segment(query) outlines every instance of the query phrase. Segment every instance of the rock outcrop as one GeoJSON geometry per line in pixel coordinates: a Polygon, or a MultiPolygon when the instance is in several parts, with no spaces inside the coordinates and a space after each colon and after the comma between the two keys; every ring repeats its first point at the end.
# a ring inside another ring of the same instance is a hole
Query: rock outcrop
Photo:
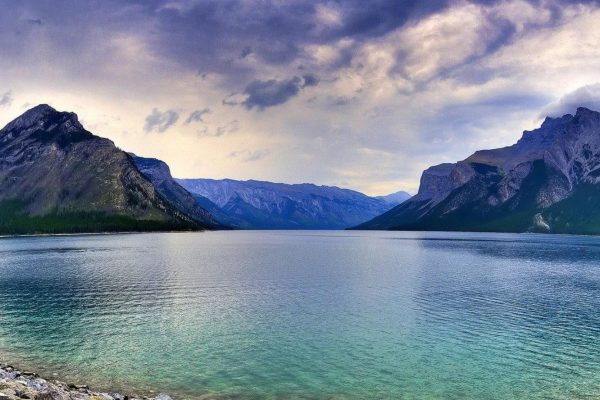
{"type": "Polygon", "coordinates": [[[173,400],[167,394],[161,393],[153,397],[144,396],[133,394],[125,395],[117,393],[96,392],[91,390],[85,385],[69,384],[56,380],[48,380],[43,378],[32,372],[21,371],[9,365],[4,364],[0,364],[0,400],[114,400],[173,400]]]}
{"type": "Polygon", "coordinates": [[[213,215],[206,209],[202,207],[194,196],[174,180],[171,174],[169,166],[163,161],[153,158],[148,158],[140,157],[130,153],[136,165],[143,175],[150,180],[159,193],[181,212],[189,216],[208,227],[217,228],[225,228],[226,226],[217,221],[213,215]]]}

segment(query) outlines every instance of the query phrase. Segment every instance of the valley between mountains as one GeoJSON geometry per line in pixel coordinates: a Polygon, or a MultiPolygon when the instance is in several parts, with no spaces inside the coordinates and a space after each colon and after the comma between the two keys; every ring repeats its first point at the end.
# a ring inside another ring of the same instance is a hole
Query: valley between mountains
{"type": "Polygon", "coordinates": [[[0,234],[237,229],[347,229],[531,232],[590,234],[600,234],[600,113],[584,108],[558,118],[547,118],[538,129],[525,132],[517,144],[499,149],[478,151],[463,161],[433,166],[423,172],[418,193],[414,197],[402,191],[385,196],[373,197],[348,189],[310,184],[290,184],[251,180],[177,179],[173,177],[167,164],[158,159],[141,157],[118,148],[110,140],[96,136],[84,128],[74,113],[58,111],[47,105],[40,105],[29,110],[0,130],[0,234]]]}
{"type": "Polygon", "coordinates": [[[401,192],[382,197],[371,197],[352,190],[308,184],[294,185],[256,181],[210,180],[206,179],[176,180],[172,177],[168,165],[160,160],[140,157],[117,148],[112,141],[96,136],[84,128],[74,113],[58,111],[47,105],[40,105],[29,110],[0,130],[0,233],[7,234],[142,231],[237,229],[342,229],[364,222],[381,214],[410,197],[407,193],[401,192]]]}

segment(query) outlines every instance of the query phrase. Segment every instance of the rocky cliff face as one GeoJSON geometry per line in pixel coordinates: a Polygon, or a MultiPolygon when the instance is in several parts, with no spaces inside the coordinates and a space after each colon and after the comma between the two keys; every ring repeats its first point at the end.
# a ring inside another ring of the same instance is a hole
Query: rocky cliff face
{"type": "Polygon", "coordinates": [[[197,179],[186,179],[177,181],[193,194],[209,200],[218,208],[223,222],[242,228],[269,229],[335,229],[346,228],[367,220],[390,209],[394,204],[392,199],[385,200],[370,197],[355,191],[334,187],[318,186],[311,184],[302,184],[294,185],[257,181],[248,181],[197,179]]]}
{"type": "Polygon", "coordinates": [[[547,118],[539,129],[524,132],[523,137],[514,145],[499,149],[479,151],[463,161],[453,164],[444,164],[430,168],[423,173],[419,193],[410,200],[382,215],[358,227],[366,229],[471,230],[523,232],[534,231],[565,233],[600,233],[600,211],[594,206],[600,199],[600,113],[579,107],[575,115],[566,115],[560,118],[547,118]]]}
{"type": "Polygon", "coordinates": [[[159,193],[181,212],[191,217],[196,221],[208,227],[215,228],[224,228],[225,226],[217,221],[213,215],[208,210],[204,209],[194,197],[185,189],[174,180],[171,174],[169,166],[163,161],[153,158],[149,158],[139,157],[130,153],[137,167],[144,176],[150,180],[159,193]]]}
{"type": "Polygon", "coordinates": [[[40,105],[30,110],[0,130],[0,233],[120,231],[127,230],[202,229],[203,224],[175,207],[157,191],[152,183],[138,170],[130,156],[116,147],[110,140],[98,137],[85,130],[74,113],[58,112],[48,105],[40,105]]]}

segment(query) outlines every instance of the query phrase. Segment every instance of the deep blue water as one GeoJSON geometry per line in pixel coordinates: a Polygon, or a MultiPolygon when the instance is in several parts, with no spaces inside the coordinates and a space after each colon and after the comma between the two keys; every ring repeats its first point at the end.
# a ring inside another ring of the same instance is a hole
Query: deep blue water
{"type": "Polygon", "coordinates": [[[180,233],[20,238],[0,239],[0,360],[76,383],[87,383],[99,390],[133,391],[138,393],[167,392],[175,398],[198,398],[205,396],[242,399],[283,398],[320,399],[417,399],[600,398],[600,238],[568,236],[438,233],[253,231],[249,232],[180,233]]]}

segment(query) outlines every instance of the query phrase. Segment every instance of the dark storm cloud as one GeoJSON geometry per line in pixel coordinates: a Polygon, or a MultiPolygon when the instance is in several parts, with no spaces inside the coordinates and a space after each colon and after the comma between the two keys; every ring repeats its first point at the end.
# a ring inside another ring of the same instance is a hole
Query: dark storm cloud
{"type": "Polygon", "coordinates": [[[248,67],[234,63],[235,59],[244,59],[253,53],[262,62],[275,65],[290,64],[302,55],[303,47],[310,44],[328,44],[342,38],[353,38],[359,42],[385,34],[403,25],[412,19],[421,17],[442,9],[449,4],[449,0],[434,0],[423,2],[408,0],[375,0],[368,3],[359,0],[329,1],[318,2],[313,0],[287,2],[226,0],[207,0],[198,2],[155,6],[153,14],[157,19],[156,31],[152,39],[157,50],[197,69],[202,73],[227,71],[238,74],[249,73],[248,67]],[[317,19],[319,6],[330,7],[340,14],[340,23],[327,26],[317,19]]]}
{"type": "Polygon", "coordinates": [[[155,131],[161,133],[165,132],[179,120],[179,114],[175,111],[169,110],[162,112],[155,108],[150,115],[149,114],[146,118],[144,127],[144,131],[149,132],[155,131]]]}
{"type": "Polygon", "coordinates": [[[316,76],[312,74],[307,74],[303,76],[304,81],[303,83],[303,87],[307,87],[314,86],[318,85],[319,81],[319,78],[316,76]]]}
{"type": "Polygon", "coordinates": [[[292,97],[297,95],[300,91],[301,87],[301,80],[297,76],[291,79],[279,81],[274,79],[265,81],[255,80],[248,85],[244,91],[249,96],[243,103],[247,109],[251,109],[255,107],[260,110],[284,103],[292,97]]]}
{"type": "Polygon", "coordinates": [[[203,73],[215,72],[229,74],[233,79],[241,75],[246,77],[253,75],[247,66],[234,61],[246,58],[252,54],[264,62],[271,64],[287,64],[293,61],[300,52],[302,34],[315,28],[311,16],[314,12],[314,4],[310,2],[285,2],[277,5],[267,2],[222,0],[196,2],[192,5],[179,7],[173,6],[156,7],[153,15],[156,19],[156,34],[151,37],[155,50],[203,73]]]}
{"type": "Polygon", "coordinates": [[[248,95],[247,99],[242,104],[248,109],[252,109],[256,107],[260,110],[285,103],[291,98],[299,94],[302,89],[311,86],[316,86],[319,81],[317,77],[313,75],[306,75],[301,78],[296,76],[287,80],[277,80],[273,79],[264,81],[258,80],[253,81],[245,88],[244,93],[248,95]]]}
{"type": "MultiPolygon", "coordinates": [[[[352,45],[340,51],[340,59],[325,68],[338,68],[348,65],[356,55],[355,48],[370,40],[382,36],[411,22],[445,9],[456,2],[448,0],[415,1],[411,0],[373,0],[366,2],[359,0],[318,1],[306,0],[288,2],[228,0],[181,1],[175,0],[108,0],[100,2],[34,0],[25,0],[4,8],[0,16],[0,52],[5,58],[20,55],[31,57],[37,47],[42,43],[49,53],[79,74],[105,73],[104,63],[119,63],[119,54],[110,54],[107,37],[131,35],[142,38],[149,51],[204,74],[217,73],[227,77],[221,83],[232,91],[238,91],[252,81],[260,78],[261,65],[288,66],[299,67],[305,58],[306,46],[332,44],[343,38],[352,39],[352,45]],[[319,19],[320,11],[324,6],[339,15],[339,21],[329,24],[319,19]],[[255,62],[246,62],[251,57],[255,62]]],[[[510,23],[499,21],[502,31],[487,47],[485,54],[495,51],[513,39],[514,29],[510,23]]],[[[561,16],[563,1],[544,5],[556,16],[561,16]]],[[[400,54],[396,71],[402,71],[402,58],[400,54]]],[[[495,4],[496,0],[480,1],[495,4]]]]}
{"type": "MultiPolygon", "coordinates": [[[[290,65],[303,56],[305,46],[315,44],[331,44],[342,38],[354,39],[353,47],[344,50],[339,63],[346,66],[354,55],[353,49],[366,41],[382,36],[411,22],[443,10],[456,2],[448,0],[415,1],[411,0],[373,0],[366,2],[359,0],[315,1],[310,0],[287,2],[229,0],[206,0],[198,2],[155,6],[152,14],[156,19],[155,32],[151,37],[156,50],[204,73],[216,72],[230,74],[232,78],[246,79],[255,72],[250,66],[235,62],[253,55],[262,63],[274,65],[290,65]],[[318,19],[319,7],[329,7],[340,15],[339,23],[327,25],[318,19]]],[[[498,19],[502,32],[489,46],[489,52],[494,51],[511,40],[515,30],[511,23],[498,19]]],[[[564,2],[546,4],[554,16],[553,21],[561,14],[564,2]]],[[[482,0],[474,3],[493,4],[497,0],[482,0]]],[[[531,3],[538,4],[539,0],[531,0],[531,3]]]]}
{"type": "Polygon", "coordinates": [[[107,73],[106,65],[112,65],[112,70],[116,70],[115,66],[123,62],[110,40],[119,35],[125,36],[132,34],[146,35],[148,30],[145,25],[149,14],[148,6],[153,3],[139,4],[109,0],[93,2],[70,0],[57,1],[45,0],[24,0],[17,2],[4,2],[0,16],[0,50],[4,67],[11,66],[26,71],[35,69],[42,65],[50,65],[49,71],[67,76],[74,81],[85,79],[97,82],[97,78],[107,73]]]}
{"type": "Polygon", "coordinates": [[[341,2],[343,12],[345,16],[343,25],[335,29],[330,32],[331,37],[335,38],[344,37],[375,37],[383,35],[403,25],[411,19],[419,18],[441,10],[449,5],[451,1],[443,0],[417,1],[406,0],[376,0],[370,2],[368,8],[363,1],[351,1],[341,2]]]}

